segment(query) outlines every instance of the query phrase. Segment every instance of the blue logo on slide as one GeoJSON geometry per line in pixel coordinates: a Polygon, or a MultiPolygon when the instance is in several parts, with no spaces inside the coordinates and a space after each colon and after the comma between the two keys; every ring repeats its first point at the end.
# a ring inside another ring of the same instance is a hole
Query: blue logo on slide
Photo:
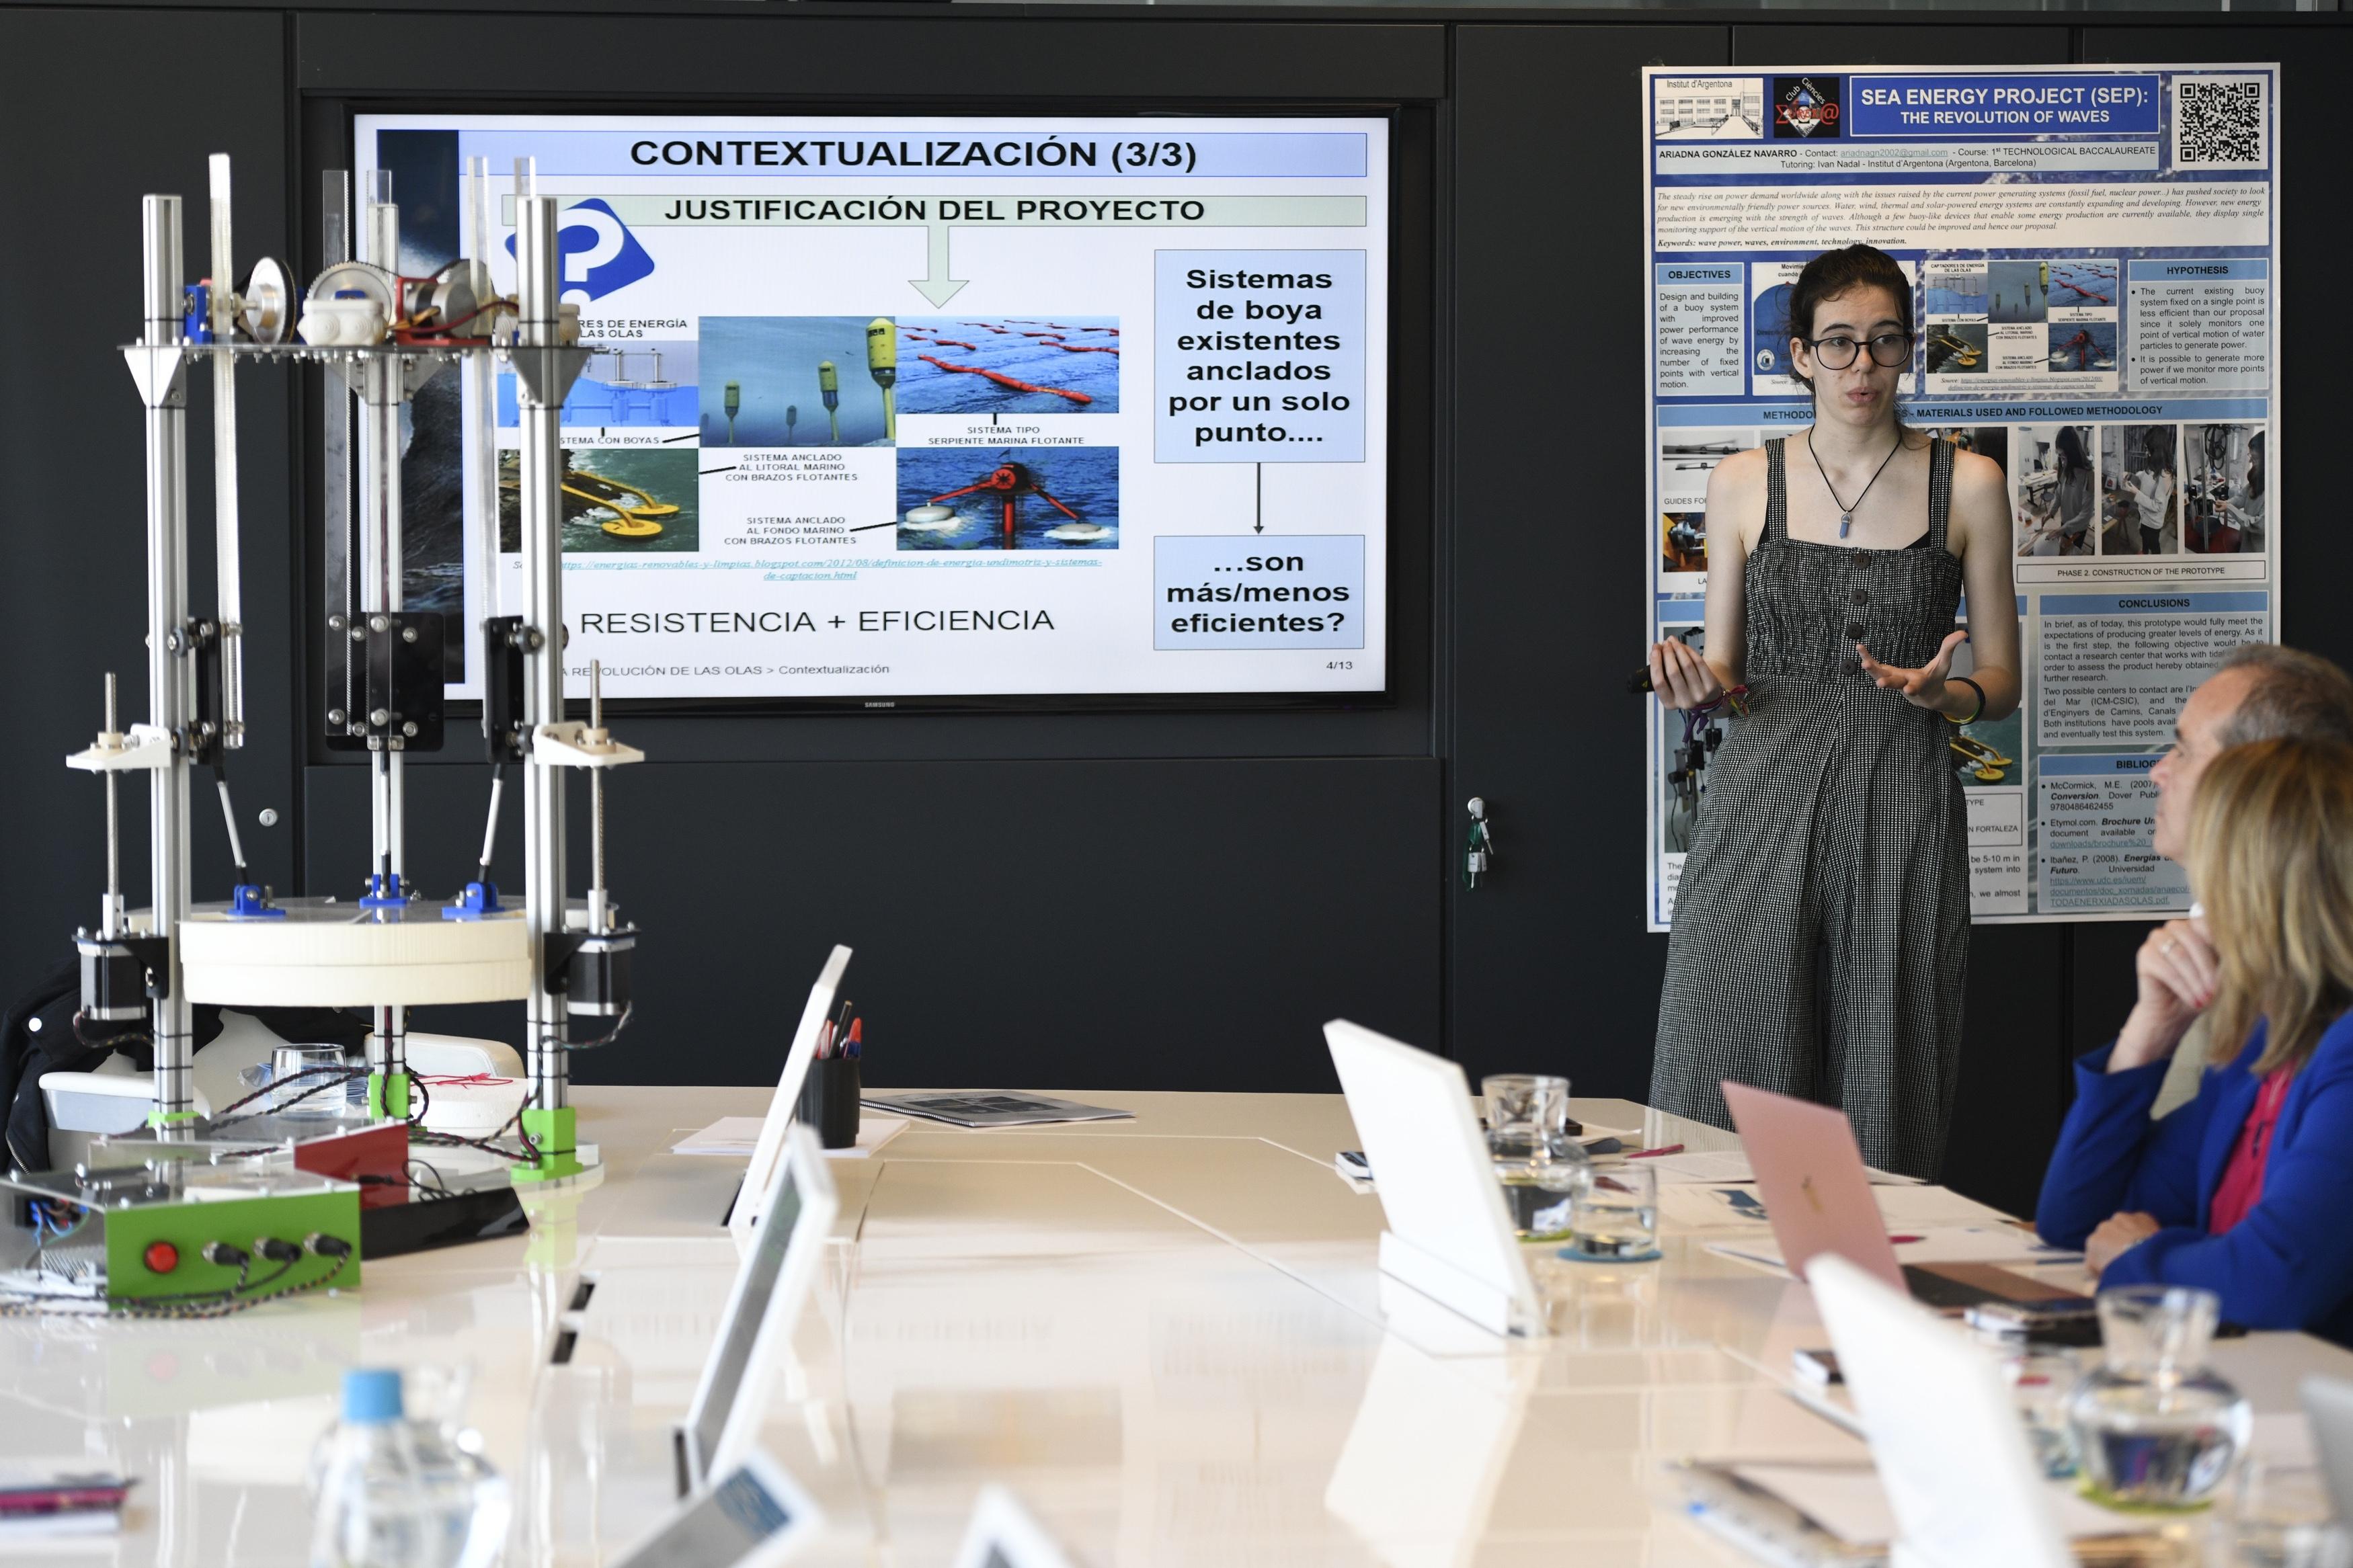
{"type": "MultiPolygon", "coordinates": [[[[559,216],[560,298],[566,300],[594,301],[649,275],[655,268],[653,258],[602,198],[590,198],[563,210],[559,216]]],[[[516,239],[511,236],[506,242],[511,255],[516,253],[516,239]]]]}

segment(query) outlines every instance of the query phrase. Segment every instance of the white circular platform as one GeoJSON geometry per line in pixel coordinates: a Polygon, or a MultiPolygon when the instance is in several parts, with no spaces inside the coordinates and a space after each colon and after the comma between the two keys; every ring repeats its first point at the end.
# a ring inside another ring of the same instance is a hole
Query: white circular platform
{"type": "Polygon", "coordinates": [[[443,919],[444,902],[422,900],[396,908],[370,910],[346,900],[290,899],[280,901],[285,918],[232,918],[224,904],[197,905],[179,927],[183,976],[191,1001],[235,1005],[318,1006],[420,1005],[522,1000],[529,986],[529,933],[519,906],[476,921],[443,919]]]}

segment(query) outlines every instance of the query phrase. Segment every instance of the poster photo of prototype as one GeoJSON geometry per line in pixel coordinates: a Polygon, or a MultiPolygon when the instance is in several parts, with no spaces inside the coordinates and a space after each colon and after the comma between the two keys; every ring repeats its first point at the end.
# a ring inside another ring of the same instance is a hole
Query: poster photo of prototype
{"type": "Polygon", "coordinates": [[[2015,427],[2011,442],[2017,459],[2011,470],[2019,555],[2022,557],[2091,555],[2096,547],[2091,521],[2096,504],[2093,427],[2086,425],[2038,425],[2015,427]]]}
{"type": "Polygon", "coordinates": [[[2187,552],[2209,554],[2256,554],[2266,549],[2264,513],[2266,489],[2263,458],[2266,439],[2263,426],[2252,424],[2205,424],[2182,426],[2185,462],[2182,544],[2187,552]]]}
{"type": "Polygon", "coordinates": [[[2112,425],[2102,427],[2100,464],[2102,521],[2099,552],[2102,556],[2151,556],[2178,554],[2180,550],[2180,514],[2179,430],[2171,425],[2112,425]]]}

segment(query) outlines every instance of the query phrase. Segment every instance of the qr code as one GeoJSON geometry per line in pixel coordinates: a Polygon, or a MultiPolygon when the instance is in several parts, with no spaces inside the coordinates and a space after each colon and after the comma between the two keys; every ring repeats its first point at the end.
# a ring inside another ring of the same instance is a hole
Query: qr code
{"type": "Polygon", "coordinates": [[[2229,78],[2183,76],[2174,81],[2173,161],[2176,167],[2250,168],[2268,166],[2266,80],[2260,77],[2229,78]]]}

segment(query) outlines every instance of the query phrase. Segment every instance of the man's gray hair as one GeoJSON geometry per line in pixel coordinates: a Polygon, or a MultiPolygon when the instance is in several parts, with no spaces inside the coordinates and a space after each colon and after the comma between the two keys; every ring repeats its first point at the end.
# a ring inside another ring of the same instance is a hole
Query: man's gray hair
{"type": "Polygon", "coordinates": [[[2247,694],[2218,728],[2216,738],[2221,748],[2275,738],[2325,739],[2353,746],[2353,677],[2327,658],[2312,653],[2274,644],[2247,644],[2234,650],[2222,661],[2221,669],[2246,669],[2255,678],[2247,694]]]}

